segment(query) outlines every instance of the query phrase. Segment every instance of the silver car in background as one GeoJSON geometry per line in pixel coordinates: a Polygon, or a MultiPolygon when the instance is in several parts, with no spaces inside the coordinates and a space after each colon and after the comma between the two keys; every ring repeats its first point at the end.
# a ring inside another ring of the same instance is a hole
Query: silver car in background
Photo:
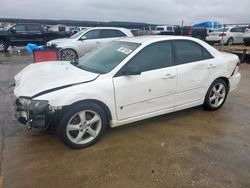
{"type": "Polygon", "coordinates": [[[113,27],[97,27],[93,28],[85,29],[73,35],[69,38],[58,39],[47,42],[46,46],[50,46],[54,45],[57,47],[62,49],[61,54],[61,60],[71,61],[79,58],[83,56],[97,47],[104,44],[119,38],[122,37],[133,37],[132,33],[129,29],[113,27]]]}

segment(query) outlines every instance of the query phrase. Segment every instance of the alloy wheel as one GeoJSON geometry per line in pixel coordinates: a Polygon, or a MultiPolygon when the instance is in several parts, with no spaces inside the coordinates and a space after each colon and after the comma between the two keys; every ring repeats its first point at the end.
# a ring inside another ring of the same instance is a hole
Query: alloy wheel
{"type": "Polygon", "coordinates": [[[230,47],[233,43],[233,39],[231,38],[229,38],[228,43],[228,44],[230,47]]]}
{"type": "Polygon", "coordinates": [[[221,83],[219,83],[215,85],[214,86],[211,91],[209,97],[209,99],[210,105],[214,107],[215,108],[219,107],[224,101],[226,97],[226,90],[225,86],[221,83]]]}
{"type": "Polygon", "coordinates": [[[68,61],[73,61],[77,59],[77,55],[76,54],[73,50],[67,49],[63,50],[62,49],[61,60],[68,61]]]}
{"type": "Polygon", "coordinates": [[[96,138],[100,132],[101,131],[102,123],[100,115],[94,111],[89,110],[86,110],[79,112],[73,116],[70,120],[67,125],[66,131],[68,139],[72,142],[76,144],[86,144],[90,142],[96,138]]]}

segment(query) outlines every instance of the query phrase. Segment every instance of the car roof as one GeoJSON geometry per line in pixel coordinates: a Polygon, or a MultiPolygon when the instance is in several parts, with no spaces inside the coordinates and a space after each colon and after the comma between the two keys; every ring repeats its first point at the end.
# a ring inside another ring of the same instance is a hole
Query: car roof
{"type": "Polygon", "coordinates": [[[196,40],[192,37],[178,36],[164,35],[166,36],[158,35],[148,35],[144,36],[130,37],[128,37],[119,39],[116,41],[130,42],[137,43],[141,43],[141,44],[145,43],[149,43],[165,40],[174,40],[178,39],[181,40],[179,39],[186,40],[194,40],[192,41],[196,40]]]}
{"type": "Polygon", "coordinates": [[[88,28],[89,30],[98,29],[110,29],[123,30],[128,30],[128,29],[120,27],[91,27],[93,28],[88,28]]]}

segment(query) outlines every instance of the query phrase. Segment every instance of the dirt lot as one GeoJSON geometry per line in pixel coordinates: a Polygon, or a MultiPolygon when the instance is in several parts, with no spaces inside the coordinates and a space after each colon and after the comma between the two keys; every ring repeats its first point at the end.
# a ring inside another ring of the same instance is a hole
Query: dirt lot
{"type": "Polygon", "coordinates": [[[239,88],[235,92],[231,93],[223,108],[215,112],[208,112],[199,107],[170,114],[135,123],[130,125],[108,130],[102,139],[95,145],[86,149],[78,150],[73,150],[63,145],[54,131],[44,132],[35,131],[27,132],[23,126],[15,121],[11,95],[4,90],[13,82],[13,76],[22,68],[32,61],[32,56],[19,53],[10,54],[0,54],[0,121],[1,177],[4,188],[54,188],[121,187],[177,187],[175,188],[186,187],[246,188],[250,187],[250,81],[250,64],[241,65],[242,80],[239,88]]]}

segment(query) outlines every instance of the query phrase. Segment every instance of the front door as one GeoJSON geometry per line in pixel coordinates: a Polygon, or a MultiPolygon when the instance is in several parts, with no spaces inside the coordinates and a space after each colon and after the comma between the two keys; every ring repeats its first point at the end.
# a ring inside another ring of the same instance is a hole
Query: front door
{"type": "Polygon", "coordinates": [[[176,88],[176,67],[173,66],[172,61],[172,46],[171,41],[166,41],[152,44],[148,46],[143,49],[135,56],[118,72],[118,76],[115,76],[113,79],[115,94],[117,117],[118,115],[118,120],[122,120],[149,114],[163,110],[170,109],[174,106],[175,100],[174,96],[176,88]],[[122,76],[124,75],[120,74],[128,65],[134,65],[140,68],[142,72],[141,75],[122,76]]]}
{"type": "Polygon", "coordinates": [[[26,45],[26,41],[28,40],[27,32],[26,29],[25,24],[18,24],[16,25],[10,29],[10,36],[9,34],[10,40],[10,44],[14,46],[21,46],[26,45]],[[11,31],[13,28],[15,31],[16,32],[11,31]]]}
{"type": "Polygon", "coordinates": [[[84,40],[79,40],[78,39],[77,44],[79,51],[79,57],[83,56],[91,51],[100,45],[102,40],[100,35],[101,31],[101,29],[94,29],[96,30],[91,30],[84,34],[82,37],[84,37],[84,40]]]}

